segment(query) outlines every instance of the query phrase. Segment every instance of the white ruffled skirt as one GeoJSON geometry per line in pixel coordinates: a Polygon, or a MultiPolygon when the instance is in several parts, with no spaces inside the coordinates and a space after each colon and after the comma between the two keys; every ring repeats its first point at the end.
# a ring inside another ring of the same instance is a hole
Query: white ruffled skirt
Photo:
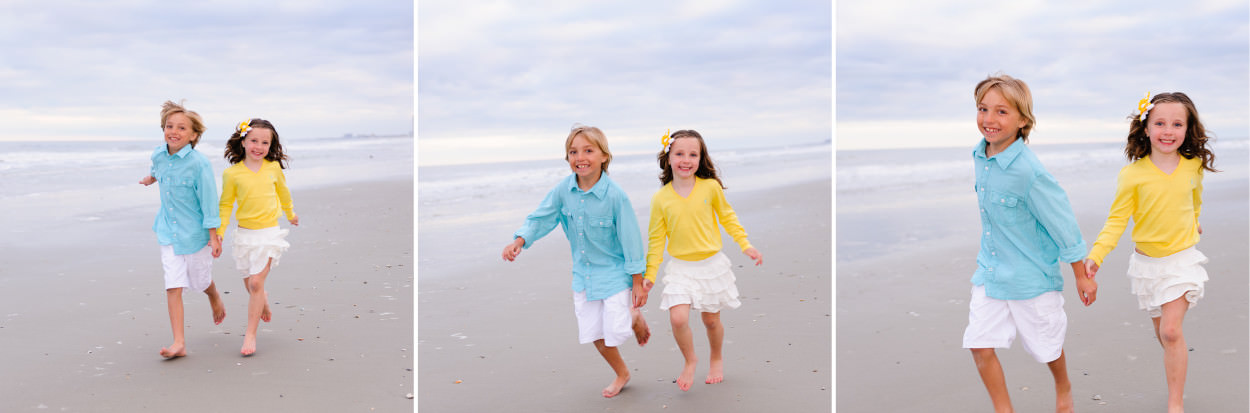
{"type": "Polygon", "coordinates": [[[674,305],[690,304],[692,310],[711,313],[718,312],[723,308],[738,308],[741,304],[735,282],[736,278],[731,270],[731,261],[722,253],[718,253],[706,259],[698,261],[686,261],[674,258],[665,265],[663,275],[664,288],[661,294],[661,310],[667,310],[674,305]]]}
{"type": "Polygon", "coordinates": [[[1164,257],[1155,258],[1136,253],[1131,254],[1127,273],[1130,280],[1132,293],[1137,296],[1140,309],[1148,311],[1152,318],[1161,316],[1161,305],[1184,296],[1189,303],[1189,308],[1193,308],[1204,295],[1204,284],[1209,278],[1202,264],[1208,263],[1208,258],[1193,246],[1177,253],[1164,257]]]}
{"type": "Polygon", "coordinates": [[[290,231],[274,225],[273,227],[256,230],[244,228],[237,228],[234,237],[232,247],[232,255],[235,261],[237,269],[242,272],[244,277],[260,273],[268,263],[272,267],[276,267],[282,254],[289,248],[290,244],[284,239],[290,231]]]}

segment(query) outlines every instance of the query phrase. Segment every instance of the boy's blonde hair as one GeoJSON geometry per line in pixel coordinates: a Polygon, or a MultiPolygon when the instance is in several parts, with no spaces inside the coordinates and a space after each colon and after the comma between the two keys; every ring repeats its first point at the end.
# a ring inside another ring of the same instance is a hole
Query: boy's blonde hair
{"type": "Polygon", "coordinates": [[[162,105],[161,118],[161,123],[160,125],[163,130],[168,119],[172,114],[181,113],[189,119],[192,125],[192,130],[196,136],[190,143],[193,149],[195,147],[206,128],[200,116],[196,112],[188,110],[180,104],[177,104],[171,101],[167,101],[162,105]]]}
{"type": "Polygon", "coordinates": [[[978,83],[974,91],[975,101],[978,105],[991,89],[997,88],[1002,95],[1020,114],[1026,121],[1025,125],[1019,129],[1018,136],[1027,144],[1029,134],[1036,123],[1032,110],[1033,103],[1030,90],[1025,82],[1004,74],[996,76],[990,76],[978,83]]]}
{"type": "Polygon", "coordinates": [[[582,136],[597,146],[604,154],[606,158],[602,165],[602,172],[607,174],[609,164],[612,160],[612,156],[608,147],[608,143],[606,137],[602,131],[597,127],[575,124],[571,130],[566,140],[565,149],[565,160],[568,161],[568,153],[572,146],[573,141],[578,135],[582,136]]]}

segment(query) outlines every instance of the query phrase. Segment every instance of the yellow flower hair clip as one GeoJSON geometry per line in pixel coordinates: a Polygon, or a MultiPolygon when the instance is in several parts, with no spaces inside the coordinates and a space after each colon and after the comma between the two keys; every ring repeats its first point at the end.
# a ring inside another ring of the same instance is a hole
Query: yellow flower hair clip
{"type": "Polygon", "coordinates": [[[1138,111],[1139,115],[1139,121],[1144,122],[1148,115],[1148,111],[1152,109],[1154,105],[1149,101],[1150,94],[1151,93],[1147,92],[1144,98],[1140,100],[1137,106],[1138,111]]]}
{"type": "Polygon", "coordinates": [[[241,137],[245,136],[251,130],[250,124],[251,118],[242,122],[236,127],[236,131],[239,132],[240,136],[241,137]]]}
{"type": "Polygon", "coordinates": [[[666,133],[662,136],[662,139],[663,151],[667,151],[671,142],[670,135],[670,133],[671,129],[666,129],[666,133]]]}

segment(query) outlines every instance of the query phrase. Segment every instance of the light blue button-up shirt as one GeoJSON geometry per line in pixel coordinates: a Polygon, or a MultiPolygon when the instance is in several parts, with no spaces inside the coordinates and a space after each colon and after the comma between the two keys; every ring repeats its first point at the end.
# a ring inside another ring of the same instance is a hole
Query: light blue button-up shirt
{"type": "Polygon", "coordinates": [[[585,291],[587,300],[601,300],[632,287],[632,275],[645,272],[645,250],[637,219],[626,193],[605,174],[589,191],[582,191],[577,184],[577,176],[572,174],[553,188],[535,211],[527,216],[525,223],[513,236],[525,239],[524,248],[528,249],[534,242],[551,232],[557,223],[561,225],[569,242],[573,263],[572,289],[576,292],[585,291]]]}
{"type": "Polygon", "coordinates": [[[989,297],[1006,300],[1028,299],[1049,291],[1062,291],[1064,283],[1060,264],[1082,261],[1088,251],[1067,196],[1054,177],[1048,173],[1032,151],[1019,139],[1002,152],[987,159],[985,152],[987,142],[983,139],[973,153],[978,201],[982,226],[980,250],[977,257],[978,268],[971,280],[974,285],[984,285],[989,297]]]}
{"type": "Polygon", "coordinates": [[[176,254],[182,255],[197,252],[209,242],[210,230],[219,226],[218,194],[212,167],[207,158],[188,144],[175,154],[169,155],[166,145],[161,145],[151,154],[152,165],[150,173],[159,183],[161,205],[154,222],[153,228],[161,245],[172,245],[176,254]]]}

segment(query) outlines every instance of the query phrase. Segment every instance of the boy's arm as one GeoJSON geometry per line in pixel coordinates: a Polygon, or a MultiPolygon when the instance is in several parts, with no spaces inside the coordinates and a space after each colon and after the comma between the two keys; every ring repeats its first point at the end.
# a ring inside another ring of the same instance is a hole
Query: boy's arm
{"type": "MultiPolygon", "coordinates": [[[[1028,201],[1026,205],[1032,214],[1055,242],[1059,249],[1059,257],[1062,262],[1079,263],[1086,257],[1088,250],[1080,232],[1080,229],[1067,196],[1054,177],[1047,173],[1038,173],[1029,189],[1028,201]]],[[[1082,263],[1082,275],[1084,269],[1082,263]]]]}
{"type": "Polygon", "coordinates": [[[197,194],[201,210],[202,218],[202,228],[215,230],[219,228],[219,215],[217,187],[211,165],[205,159],[200,169],[197,184],[197,194]]]}

